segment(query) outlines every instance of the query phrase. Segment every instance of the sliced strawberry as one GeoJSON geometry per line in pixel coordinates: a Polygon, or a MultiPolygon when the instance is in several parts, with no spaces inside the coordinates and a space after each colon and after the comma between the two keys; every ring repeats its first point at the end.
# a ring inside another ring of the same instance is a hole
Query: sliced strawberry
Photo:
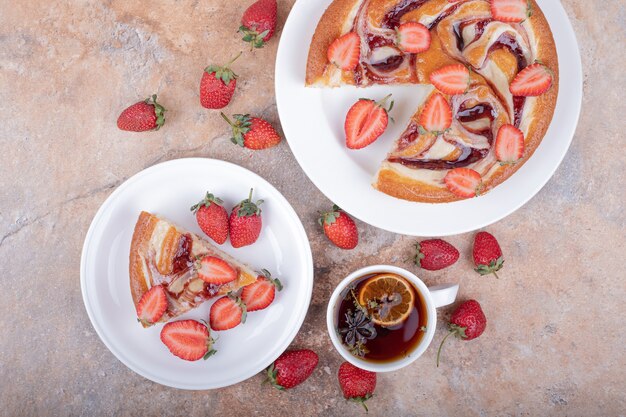
{"type": "Polygon", "coordinates": [[[445,94],[452,95],[464,93],[468,89],[470,82],[470,72],[466,66],[459,64],[455,64],[446,66],[445,66],[430,74],[430,81],[437,89],[445,94]]]}
{"type": "Polygon", "coordinates": [[[538,96],[546,92],[552,86],[552,75],[549,69],[546,66],[536,63],[527,67],[518,73],[510,85],[510,92],[516,96],[538,96]]]}
{"type": "Polygon", "coordinates": [[[439,134],[450,127],[452,120],[452,110],[448,102],[443,95],[436,93],[429,98],[420,115],[420,123],[423,128],[428,131],[437,134],[439,134]]]}
{"type": "Polygon", "coordinates": [[[166,310],[168,303],[165,288],[161,285],[156,285],[151,288],[145,293],[143,295],[137,305],[137,315],[138,319],[144,326],[148,326],[154,324],[162,317],[166,310]]]}
{"type": "Polygon", "coordinates": [[[209,316],[211,329],[218,331],[227,330],[235,327],[241,323],[245,322],[246,316],[246,306],[239,297],[232,296],[228,295],[218,299],[211,307],[209,316]]]}
{"type": "Polygon", "coordinates": [[[221,285],[234,281],[237,277],[237,271],[232,266],[222,259],[212,256],[206,256],[200,260],[198,268],[198,276],[204,281],[210,284],[221,285]]]}
{"type": "Polygon", "coordinates": [[[522,158],[524,151],[524,134],[517,128],[510,124],[506,124],[501,126],[497,134],[495,145],[495,153],[496,157],[501,164],[508,164],[517,162],[518,160],[522,158]]]}
{"type": "Polygon", "coordinates": [[[328,61],[334,64],[342,70],[354,70],[359,63],[360,53],[360,37],[354,32],[350,32],[334,40],[329,47],[327,53],[328,61]]]}
{"type": "Polygon", "coordinates": [[[444,181],[447,187],[451,192],[459,197],[468,198],[476,196],[480,190],[482,182],[480,174],[472,169],[464,168],[454,168],[448,172],[444,179],[444,181]]]}
{"type": "Polygon", "coordinates": [[[521,22],[530,16],[530,7],[527,0],[491,0],[491,12],[494,19],[503,22],[521,22]]]}
{"type": "Polygon", "coordinates": [[[274,299],[276,289],[282,290],[282,283],[277,279],[273,279],[268,270],[263,270],[263,275],[258,276],[256,281],[253,283],[244,287],[241,294],[241,298],[245,305],[248,312],[264,309],[270,305],[274,299]]]}
{"type": "Polygon", "coordinates": [[[393,107],[393,100],[388,109],[384,107],[387,100],[391,95],[389,95],[378,102],[368,99],[360,99],[351,107],[347,114],[344,126],[346,138],[346,144],[349,149],[360,149],[366,147],[377,139],[385,130],[388,124],[388,113],[393,107]]]}
{"type": "Polygon", "coordinates": [[[180,358],[189,361],[195,361],[202,358],[206,359],[217,352],[212,349],[213,340],[210,338],[209,329],[203,324],[194,320],[183,320],[167,323],[163,328],[160,335],[161,341],[167,346],[171,353],[180,358]]]}
{"type": "Polygon", "coordinates": [[[397,35],[396,44],[401,50],[407,53],[418,53],[423,52],[429,49],[431,42],[431,36],[427,27],[417,22],[408,22],[399,26],[396,30],[397,35]]]}

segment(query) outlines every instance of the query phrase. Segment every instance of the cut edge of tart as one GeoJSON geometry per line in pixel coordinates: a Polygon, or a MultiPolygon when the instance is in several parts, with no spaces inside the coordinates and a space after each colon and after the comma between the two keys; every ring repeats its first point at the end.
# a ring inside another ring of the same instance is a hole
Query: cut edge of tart
{"type": "MultiPolygon", "coordinates": [[[[208,299],[234,291],[255,281],[258,274],[253,271],[250,267],[224,252],[203,238],[178,226],[159,216],[142,211],[136,223],[130,248],[129,269],[131,296],[137,309],[142,297],[154,286],[161,285],[166,289],[167,309],[155,323],[167,322],[198,306],[208,299]],[[199,277],[198,270],[201,266],[200,262],[206,256],[215,257],[224,261],[238,273],[233,281],[220,285],[209,284],[199,277]]],[[[140,321],[145,328],[154,323],[140,321]]]]}

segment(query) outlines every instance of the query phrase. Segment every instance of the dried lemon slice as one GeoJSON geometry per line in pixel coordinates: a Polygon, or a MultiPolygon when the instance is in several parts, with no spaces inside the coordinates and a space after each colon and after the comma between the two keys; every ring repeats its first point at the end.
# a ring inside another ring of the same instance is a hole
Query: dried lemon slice
{"type": "Polygon", "coordinates": [[[412,285],[405,279],[395,274],[380,274],[366,280],[362,285],[358,295],[358,302],[367,309],[371,316],[374,323],[384,327],[391,327],[400,324],[406,320],[410,314],[413,307],[415,294],[412,285]]]}

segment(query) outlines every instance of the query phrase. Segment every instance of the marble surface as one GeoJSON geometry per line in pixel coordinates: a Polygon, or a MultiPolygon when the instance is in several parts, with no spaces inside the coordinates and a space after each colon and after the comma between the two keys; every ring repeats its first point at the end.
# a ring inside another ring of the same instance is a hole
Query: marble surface
{"type": "MultiPolygon", "coordinates": [[[[330,247],[316,225],[316,213],[331,204],[303,174],[285,142],[270,151],[251,152],[232,146],[220,115],[200,108],[197,87],[204,66],[225,61],[244,46],[235,31],[248,1],[204,0],[123,1],[119,0],[21,1],[0,0],[0,268],[3,301],[0,306],[0,415],[361,415],[359,406],[342,400],[335,375],[341,360],[326,335],[324,315],[326,301],[338,280],[357,267],[385,261],[409,268],[414,238],[389,233],[358,222],[361,244],[352,252],[330,247]],[[315,264],[314,294],[308,316],[292,346],[312,348],[320,354],[320,363],[310,381],[284,394],[261,384],[262,376],[216,391],[186,392],[159,386],[131,372],[110,353],[95,333],[84,310],[79,283],[80,252],[87,227],[100,204],[124,179],[157,162],[188,156],[212,157],[231,161],[255,171],[273,183],[295,207],[310,237],[315,264]],[[157,91],[168,110],[166,127],[157,133],[131,134],[117,130],[114,121],[125,105],[157,91]]],[[[370,401],[370,414],[390,416],[435,415],[626,415],[626,335],[623,326],[626,275],[622,264],[626,248],[624,136],[626,110],[623,97],[626,54],[618,43],[626,37],[626,1],[562,0],[578,35],[584,67],[584,103],[579,125],[569,153],[551,181],[535,198],[514,214],[488,228],[501,242],[507,260],[499,281],[473,273],[469,256],[472,233],[449,239],[464,253],[457,265],[442,272],[420,272],[427,284],[460,281],[460,297],[480,299],[489,321],[485,335],[471,342],[449,342],[442,367],[435,368],[435,348],[404,370],[379,376],[375,398],[370,401]]],[[[273,66],[280,30],[266,48],[250,53],[235,66],[241,78],[229,112],[251,112],[279,125],[273,93],[273,66]]],[[[279,28],[284,22],[294,0],[279,0],[279,28]]],[[[441,326],[434,343],[445,335],[441,326]]]]}

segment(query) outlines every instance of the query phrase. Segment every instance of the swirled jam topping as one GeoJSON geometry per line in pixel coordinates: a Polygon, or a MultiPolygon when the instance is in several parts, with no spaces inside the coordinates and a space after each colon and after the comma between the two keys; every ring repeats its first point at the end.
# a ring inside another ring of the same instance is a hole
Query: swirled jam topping
{"type": "Polygon", "coordinates": [[[525,97],[513,96],[509,90],[509,85],[515,75],[536,60],[524,24],[501,22],[493,18],[489,2],[485,0],[470,0],[451,3],[445,0],[364,0],[358,8],[352,28],[362,39],[360,63],[354,73],[354,83],[359,86],[393,83],[429,83],[430,74],[441,67],[453,63],[460,63],[471,69],[470,85],[465,93],[449,96],[453,115],[452,125],[445,132],[423,132],[419,125],[420,109],[413,117],[396,143],[396,148],[388,155],[388,161],[415,170],[443,171],[437,175],[425,175],[429,181],[441,185],[446,171],[454,168],[471,167],[486,177],[498,161],[492,156],[494,140],[501,125],[510,124],[520,128],[527,101],[525,97]],[[405,22],[419,22],[429,29],[432,39],[431,51],[417,54],[405,53],[396,46],[397,28],[405,22]]]}

